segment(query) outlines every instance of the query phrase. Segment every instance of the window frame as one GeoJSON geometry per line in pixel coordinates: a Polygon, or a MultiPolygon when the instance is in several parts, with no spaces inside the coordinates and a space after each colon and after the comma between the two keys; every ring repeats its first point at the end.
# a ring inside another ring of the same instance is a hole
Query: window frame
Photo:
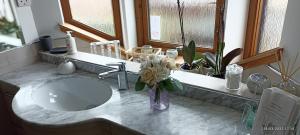
{"type": "MultiPolygon", "coordinates": [[[[261,19],[264,6],[264,0],[250,0],[249,7],[247,25],[242,57],[238,64],[242,65],[245,68],[250,68],[262,65],[273,63],[281,60],[281,54],[284,48],[276,48],[262,53],[258,53],[257,49],[259,46],[259,38],[261,23],[261,19]]],[[[111,36],[88,26],[77,21],[72,19],[72,16],[69,3],[69,0],[60,0],[65,22],[66,23],[59,26],[62,31],[66,31],[70,30],[74,31],[74,35],[90,42],[108,40],[120,40],[121,46],[124,47],[123,42],[121,18],[120,5],[119,0],[112,0],[116,36],[111,36]]],[[[146,5],[148,0],[135,0],[135,12],[136,24],[137,42],[138,48],[146,44],[149,44],[155,47],[163,48],[163,50],[170,48],[174,48],[181,45],[177,44],[173,44],[165,42],[149,41],[149,30],[148,26],[149,21],[148,14],[148,6],[146,5]]],[[[220,15],[222,9],[225,4],[225,0],[217,0],[217,4],[215,26],[214,44],[212,49],[206,48],[197,48],[197,52],[210,52],[215,53],[217,48],[220,37],[224,37],[224,32],[223,35],[218,35],[221,28],[220,15]]]]}
{"type": "MultiPolygon", "coordinates": [[[[140,47],[146,44],[152,45],[154,47],[158,47],[163,49],[164,50],[171,48],[175,48],[179,46],[183,46],[180,44],[176,44],[163,41],[151,40],[150,37],[149,26],[150,28],[149,21],[150,23],[149,14],[149,9],[148,0],[136,0],[135,3],[136,24],[137,34],[137,43],[139,47],[140,47]]],[[[217,49],[220,33],[219,35],[221,22],[220,23],[221,18],[220,17],[223,6],[225,6],[224,0],[217,0],[216,5],[215,23],[214,38],[213,48],[205,48],[197,47],[196,50],[198,52],[210,52],[215,53],[217,49]]],[[[220,36],[224,37],[224,33],[220,36]]]]}
{"type": "Polygon", "coordinates": [[[263,4],[264,4],[263,0],[250,0],[249,5],[248,17],[247,26],[246,36],[245,41],[244,50],[243,59],[249,58],[254,56],[257,55],[257,49],[259,45],[258,43],[259,39],[261,23],[261,19],[263,8],[263,4]]]}
{"type": "MultiPolygon", "coordinates": [[[[258,44],[260,34],[261,20],[263,9],[264,0],[250,0],[249,5],[248,17],[247,24],[245,40],[243,47],[243,52],[241,61],[237,63],[241,65],[245,68],[250,68],[255,67],[260,65],[269,64],[281,60],[281,56],[280,54],[283,50],[283,48],[276,48],[262,53],[258,53],[257,50],[259,43],[258,44]]],[[[171,47],[175,48],[175,47],[181,45],[176,44],[172,44],[165,42],[149,41],[149,27],[148,8],[148,4],[147,0],[139,0],[135,1],[135,5],[137,37],[138,46],[142,46],[146,44],[149,44],[155,47],[159,47],[165,50],[171,47]]],[[[203,48],[197,48],[197,52],[210,52],[215,53],[219,42],[218,33],[221,27],[220,18],[221,9],[225,6],[224,0],[217,0],[217,5],[216,14],[214,46],[213,49],[203,48]]],[[[224,32],[223,35],[219,35],[224,38],[224,32]]]]}
{"type": "Polygon", "coordinates": [[[283,48],[278,47],[267,51],[266,52],[258,53],[259,44],[260,32],[261,24],[261,20],[263,13],[264,4],[264,0],[250,0],[249,5],[248,17],[246,34],[245,38],[245,42],[243,48],[244,48],[244,52],[242,58],[242,60],[238,63],[240,64],[245,68],[250,68],[262,65],[273,63],[281,60],[281,55],[279,54],[283,52],[283,48]]]}
{"type": "MultiPolygon", "coordinates": [[[[61,5],[64,18],[64,23],[70,24],[71,25],[88,32],[100,37],[106,40],[119,40],[122,46],[123,46],[122,25],[121,20],[121,18],[120,5],[119,0],[112,0],[113,12],[114,20],[115,36],[110,35],[100,31],[87,25],[73,19],[70,6],[69,0],[60,0],[61,5]]],[[[83,38],[86,39],[88,38],[83,38]]],[[[61,27],[63,27],[62,25],[61,27]]]]}

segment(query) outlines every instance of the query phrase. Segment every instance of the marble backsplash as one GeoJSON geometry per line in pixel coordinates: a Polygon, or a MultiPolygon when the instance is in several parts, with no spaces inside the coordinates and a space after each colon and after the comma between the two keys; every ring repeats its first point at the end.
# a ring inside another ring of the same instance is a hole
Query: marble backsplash
{"type": "MultiPolygon", "coordinates": [[[[253,100],[246,97],[232,95],[221,92],[210,90],[204,88],[193,86],[187,84],[183,84],[184,86],[184,90],[175,92],[174,94],[182,96],[188,97],[206,102],[231,108],[239,111],[243,111],[245,105],[248,104],[257,104],[258,102],[257,100],[253,100]]],[[[109,67],[98,65],[91,63],[86,62],[72,59],[69,59],[75,64],[76,68],[85,71],[97,74],[101,72],[104,72],[110,70],[111,68],[109,67]]],[[[41,59],[46,62],[57,65],[63,61],[64,61],[63,56],[64,55],[54,55],[42,52],[41,54],[40,52],[41,59]]],[[[129,72],[128,75],[129,82],[133,83],[137,80],[137,76],[138,77],[136,73],[129,72]]],[[[112,76],[115,77],[117,76],[112,76]]]]}
{"type": "Polygon", "coordinates": [[[36,44],[29,45],[25,45],[21,47],[14,48],[14,49],[2,52],[0,52],[0,75],[3,74],[10,72],[22,67],[33,64],[34,63],[39,60],[38,54],[38,50],[39,50],[38,44],[34,43],[36,44]]]}

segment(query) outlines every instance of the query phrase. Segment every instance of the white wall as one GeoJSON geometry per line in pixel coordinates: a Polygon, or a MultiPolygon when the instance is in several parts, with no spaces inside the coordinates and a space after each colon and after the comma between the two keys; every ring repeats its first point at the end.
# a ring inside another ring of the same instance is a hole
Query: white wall
{"type": "Polygon", "coordinates": [[[25,44],[30,44],[36,41],[38,38],[39,37],[38,34],[35,23],[31,9],[31,7],[17,7],[16,0],[13,0],[13,6],[15,13],[16,11],[16,16],[18,24],[20,25],[22,30],[25,42],[25,44]]]}
{"type": "Polygon", "coordinates": [[[134,0],[121,0],[120,3],[122,19],[122,21],[123,37],[125,48],[127,49],[132,48],[137,46],[137,39],[136,26],[135,15],[134,0]]]}
{"type": "Polygon", "coordinates": [[[66,35],[60,31],[58,25],[63,23],[63,18],[59,0],[32,0],[32,3],[31,8],[33,13],[34,19],[36,23],[36,27],[39,35],[41,36],[46,35],[50,35],[54,38],[58,38],[63,37],[66,35]]]}
{"type": "Polygon", "coordinates": [[[21,28],[22,28],[23,36],[24,36],[25,44],[30,44],[36,41],[39,37],[36,27],[33,17],[33,15],[30,7],[19,7],[17,8],[16,9],[17,13],[21,28]]]}
{"type": "MultiPolygon", "coordinates": [[[[286,14],[284,26],[282,36],[281,42],[280,46],[284,48],[284,53],[286,57],[293,58],[296,56],[297,52],[299,52],[300,54],[300,42],[299,37],[300,39],[300,10],[299,6],[300,4],[300,0],[289,0],[289,1],[286,14]]],[[[299,82],[300,82],[300,70],[297,75],[293,78],[299,82]]],[[[295,65],[298,67],[300,66],[300,58],[299,56],[298,61],[295,65]]]]}
{"type": "Polygon", "coordinates": [[[225,28],[225,36],[224,41],[225,39],[226,46],[224,49],[224,54],[226,54],[232,50],[236,48],[243,48],[244,44],[245,35],[247,26],[248,11],[249,5],[249,0],[228,0],[227,7],[226,21],[225,28]]]}
{"type": "Polygon", "coordinates": [[[14,14],[14,13],[11,6],[10,7],[9,0],[2,0],[4,1],[0,1],[0,18],[3,17],[4,17],[9,21],[11,22],[15,21],[14,14]]]}

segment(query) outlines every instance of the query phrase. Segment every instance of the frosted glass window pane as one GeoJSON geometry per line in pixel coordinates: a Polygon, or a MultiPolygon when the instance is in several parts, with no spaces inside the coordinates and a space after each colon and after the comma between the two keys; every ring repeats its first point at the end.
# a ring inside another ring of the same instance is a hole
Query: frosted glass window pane
{"type": "MultiPolygon", "coordinates": [[[[209,48],[213,48],[214,38],[215,20],[216,4],[216,0],[181,0],[185,3],[184,18],[184,26],[187,43],[192,40],[196,41],[197,47],[209,48]]],[[[150,40],[156,40],[173,43],[182,43],[181,38],[180,26],[179,21],[177,6],[177,0],[149,0],[150,26],[150,40]]]]}
{"type": "Polygon", "coordinates": [[[287,7],[288,1],[289,0],[265,0],[265,5],[264,12],[262,18],[261,28],[259,46],[259,53],[264,52],[268,50],[273,49],[280,46],[279,45],[281,40],[281,36],[284,23],[285,15],[287,7]]]}
{"type": "Polygon", "coordinates": [[[115,36],[114,19],[113,17],[112,0],[69,0],[71,10],[73,19],[87,25],[100,31],[110,35],[115,36]]]}

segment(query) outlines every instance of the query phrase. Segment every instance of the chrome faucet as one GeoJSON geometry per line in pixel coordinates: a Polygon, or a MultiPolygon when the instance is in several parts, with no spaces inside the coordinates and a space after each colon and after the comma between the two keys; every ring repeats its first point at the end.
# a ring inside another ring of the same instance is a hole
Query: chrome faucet
{"type": "Polygon", "coordinates": [[[117,62],[119,63],[107,64],[105,65],[110,66],[118,66],[118,69],[113,69],[113,70],[101,73],[98,74],[98,78],[101,79],[105,79],[105,78],[113,75],[118,74],[118,84],[119,90],[125,90],[129,89],[127,73],[126,68],[126,63],[124,62],[117,62]]]}

